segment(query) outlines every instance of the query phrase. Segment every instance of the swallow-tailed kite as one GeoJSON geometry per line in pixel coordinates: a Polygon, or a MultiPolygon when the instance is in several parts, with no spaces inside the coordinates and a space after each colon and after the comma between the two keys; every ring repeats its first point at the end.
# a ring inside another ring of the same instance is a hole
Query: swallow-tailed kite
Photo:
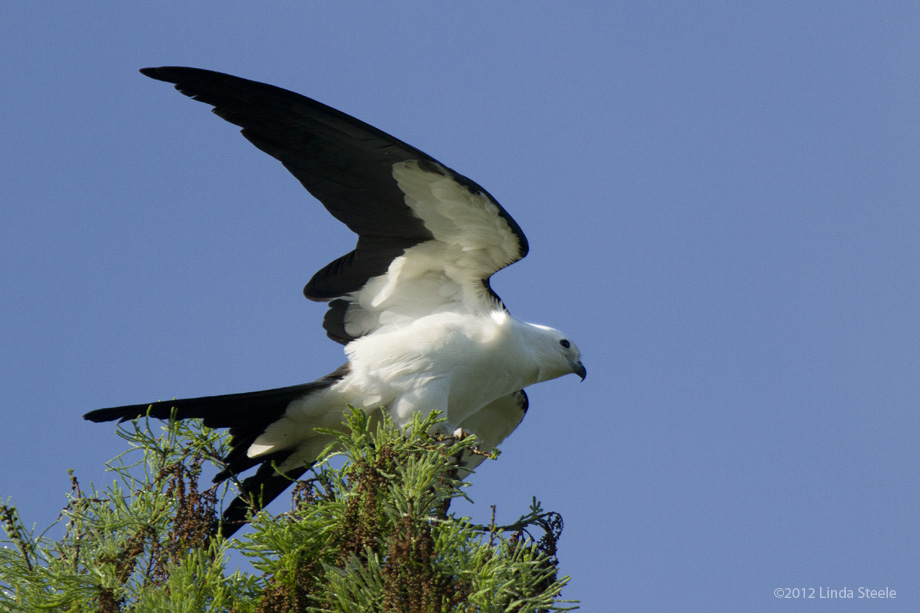
{"type": "MultiPolygon", "coordinates": [[[[213,113],[242,128],[242,134],[255,146],[280,161],[329,212],[359,236],[355,249],[316,272],[303,291],[307,299],[329,302],[323,325],[329,338],[343,345],[348,363],[318,381],[279,389],[100,409],[84,415],[90,421],[125,420],[148,414],[164,420],[174,406],[178,418],[201,418],[206,426],[229,428],[232,444],[217,482],[259,465],[257,472],[241,483],[241,495],[225,509],[223,534],[228,537],[244,523],[250,504],[265,505],[305,472],[330,440],[314,428],[341,428],[346,404],[369,410],[385,407],[395,422],[403,428],[416,412],[442,411],[447,420],[444,432],[475,432],[482,451],[490,451],[518,426],[528,406],[524,387],[571,373],[586,376],[577,346],[559,330],[514,320],[488,283],[492,274],[526,256],[528,245],[521,228],[486,190],[419,150],[363,122],[313,100],[281,88],[207,70],[179,67],[143,68],[143,75],[174,84],[179,92],[214,107],[213,113]]],[[[470,457],[467,469],[479,462],[470,457]]]]}

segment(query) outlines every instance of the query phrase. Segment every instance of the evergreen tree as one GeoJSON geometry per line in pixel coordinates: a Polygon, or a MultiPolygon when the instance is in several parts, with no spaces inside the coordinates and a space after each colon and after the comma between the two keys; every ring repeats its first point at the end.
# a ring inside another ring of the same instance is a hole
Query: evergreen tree
{"type": "Polygon", "coordinates": [[[464,483],[457,478],[457,458],[475,451],[475,437],[439,439],[428,434],[437,417],[419,419],[403,434],[385,417],[373,419],[353,409],[344,432],[333,432],[337,439],[314,469],[315,477],[295,484],[292,511],[274,517],[263,511],[252,518],[252,530],[242,538],[221,539],[217,509],[233,483],[200,488],[202,473],[221,469],[229,438],[194,421],[170,421],[155,435],[146,419],[120,425],[118,432],[132,448],[108,464],[117,477],[104,491],[84,491],[71,471],[72,488],[62,515],[64,534],[60,541],[28,531],[12,504],[0,504],[0,515],[7,537],[0,552],[0,609],[15,611],[257,612],[330,611],[436,612],[471,611],[548,611],[574,608],[558,597],[569,577],[557,577],[556,543],[563,525],[558,514],[544,512],[534,499],[528,514],[509,526],[482,526],[448,512],[450,500],[463,496],[464,483]],[[235,550],[250,560],[255,572],[225,572],[229,554],[235,550]],[[341,468],[331,467],[328,459],[342,455],[347,460],[341,468]]]}

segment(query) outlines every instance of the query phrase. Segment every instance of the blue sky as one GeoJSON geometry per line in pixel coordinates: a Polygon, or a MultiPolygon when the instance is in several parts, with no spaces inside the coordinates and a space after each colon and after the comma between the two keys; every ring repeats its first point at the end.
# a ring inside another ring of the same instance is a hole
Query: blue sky
{"type": "MultiPolygon", "coordinates": [[[[773,596],[776,587],[895,589],[896,599],[852,605],[863,611],[917,610],[920,400],[920,14],[917,3],[463,3],[222,3],[158,4],[8,3],[0,11],[0,286],[0,384],[5,408],[0,440],[0,495],[12,497],[25,518],[43,527],[57,518],[73,467],[83,482],[105,483],[103,463],[124,449],[112,427],[81,421],[84,411],[103,406],[270,388],[313,380],[339,366],[344,356],[319,327],[324,309],[303,299],[300,290],[315,270],[351,248],[352,238],[276,163],[201,105],[136,72],[143,66],[186,65],[219,70],[292,89],[348,112],[424,150],[487,188],[520,223],[532,245],[529,257],[493,278],[493,286],[519,318],[564,329],[580,346],[590,375],[583,384],[573,376],[531,388],[527,420],[475,478],[468,513],[484,521],[495,503],[500,522],[525,512],[532,495],[566,519],[559,557],[584,610],[789,610],[800,605],[773,596]]],[[[807,610],[838,610],[840,602],[814,599],[807,610]]]]}

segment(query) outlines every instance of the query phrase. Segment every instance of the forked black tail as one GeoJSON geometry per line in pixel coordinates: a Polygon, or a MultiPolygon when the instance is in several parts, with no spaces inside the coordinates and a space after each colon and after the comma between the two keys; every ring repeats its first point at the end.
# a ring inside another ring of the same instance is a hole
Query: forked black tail
{"type": "Polygon", "coordinates": [[[164,401],[148,404],[129,405],[95,410],[84,415],[84,419],[95,422],[117,421],[122,422],[147,415],[164,420],[169,419],[174,409],[176,419],[198,418],[209,428],[228,428],[231,436],[230,452],[223,458],[224,469],[215,476],[214,482],[219,482],[259,465],[255,474],[242,481],[240,494],[229,503],[222,516],[222,534],[228,538],[244,525],[249,510],[257,511],[267,505],[303,474],[310,466],[299,467],[281,475],[276,469],[294,450],[281,450],[251,459],[247,454],[250,445],[273,423],[282,417],[291,402],[331,386],[348,372],[345,366],[314,382],[287,387],[253,392],[164,401]]]}

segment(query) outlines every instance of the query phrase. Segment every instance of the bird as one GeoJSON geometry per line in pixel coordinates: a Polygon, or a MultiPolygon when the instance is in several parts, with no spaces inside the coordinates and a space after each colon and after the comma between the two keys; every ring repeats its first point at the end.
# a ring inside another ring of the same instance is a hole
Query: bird
{"type": "MultiPolygon", "coordinates": [[[[180,93],[213,107],[212,112],[237,127],[254,146],[281,162],[317,201],[358,236],[355,248],[316,272],[302,291],[307,299],[328,304],[322,324],[328,338],[344,346],[346,364],[313,382],[267,390],[96,409],[83,416],[92,422],[125,421],[147,415],[161,419],[201,419],[206,427],[229,429],[230,446],[216,483],[256,468],[255,473],[239,482],[239,494],[222,513],[222,535],[229,537],[308,470],[333,438],[315,429],[341,429],[348,406],[370,411],[383,408],[398,427],[406,428],[415,413],[441,412],[439,434],[475,433],[480,451],[490,452],[518,427],[529,407],[525,387],[569,374],[586,377],[579,350],[572,340],[556,329],[515,319],[489,283],[493,274],[526,256],[530,246],[520,226],[484,188],[421,151],[360,120],[310,98],[282,88],[210,70],[185,67],[141,68],[142,75],[173,84],[180,93]]],[[[477,455],[465,458],[464,470],[471,471],[484,457],[477,455]]]]}

